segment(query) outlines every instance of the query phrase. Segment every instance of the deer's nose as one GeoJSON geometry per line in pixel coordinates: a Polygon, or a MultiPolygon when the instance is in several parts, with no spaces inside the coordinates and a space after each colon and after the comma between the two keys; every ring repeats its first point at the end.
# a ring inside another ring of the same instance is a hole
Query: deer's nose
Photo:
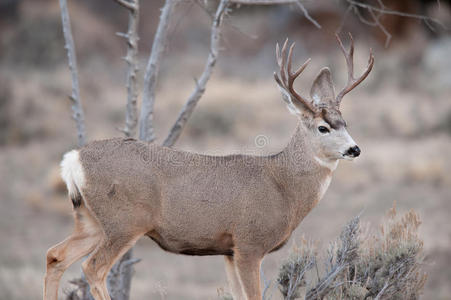
{"type": "Polygon", "coordinates": [[[353,157],[357,157],[359,156],[361,152],[360,148],[356,145],[356,146],[349,148],[347,152],[345,153],[348,155],[353,157]]]}

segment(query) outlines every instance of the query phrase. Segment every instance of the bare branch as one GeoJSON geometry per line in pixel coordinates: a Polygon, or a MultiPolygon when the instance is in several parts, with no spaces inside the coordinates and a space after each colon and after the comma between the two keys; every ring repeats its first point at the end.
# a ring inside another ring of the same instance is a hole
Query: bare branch
{"type": "Polygon", "coordinates": [[[301,1],[302,0],[298,0],[296,3],[299,8],[300,8],[304,15],[307,20],[308,20],[319,29],[321,29],[322,28],[320,24],[314,19],[311,17],[308,11],[304,6],[301,1]]]}
{"type": "Polygon", "coordinates": [[[78,74],[77,65],[74,42],[73,39],[71,29],[69,14],[66,0],[59,0],[60,5],[62,21],[63,32],[65,41],[65,47],[67,51],[68,60],[69,68],[71,73],[72,85],[72,93],[70,99],[72,102],[72,108],[73,114],[72,116],[76,123],[78,139],[78,145],[82,147],[85,143],[85,136],[84,113],[81,104],[79,88],[78,74]]]}
{"type": "Polygon", "coordinates": [[[359,18],[360,22],[361,22],[366,25],[374,27],[378,26],[376,25],[378,24],[374,21],[369,20],[364,17],[361,13],[358,7],[353,5],[348,6],[351,8],[355,15],[359,18]]]}
{"type": "Polygon", "coordinates": [[[300,9],[304,15],[306,19],[319,29],[321,29],[321,25],[310,15],[308,11],[305,7],[301,0],[232,0],[231,2],[236,4],[245,5],[271,5],[292,4],[296,4],[300,9]]]}
{"type": "Polygon", "coordinates": [[[377,27],[379,27],[381,31],[385,34],[386,38],[385,45],[386,49],[389,46],[392,36],[382,23],[381,23],[379,19],[380,19],[381,14],[380,14],[376,16],[376,15],[372,9],[368,9],[368,10],[374,21],[377,27]]]}
{"type": "Polygon", "coordinates": [[[417,19],[424,22],[425,25],[432,31],[436,30],[433,25],[438,25],[447,30],[447,27],[438,20],[424,15],[415,14],[402,12],[394,10],[390,10],[383,2],[382,0],[377,0],[379,7],[365,3],[355,0],[343,0],[349,4],[343,17],[342,22],[337,32],[340,32],[343,26],[346,16],[351,10],[361,22],[369,26],[376,27],[380,29],[386,37],[385,46],[387,48],[392,38],[391,33],[387,29],[380,20],[382,16],[387,15],[391,15],[409,18],[417,19]],[[360,10],[367,11],[370,17],[364,17],[360,10]]]}
{"type": "MultiPolygon", "coordinates": [[[[131,5],[131,8],[126,7],[129,11],[129,15],[128,30],[126,34],[117,34],[127,39],[127,54],[124,59],[127,64],[127,94],[126,117],[125,128],[121,130],[128,137],[134,137],[136,134],[136,129],[138,121],[137,118],[138,113],[137,110],[137,100],[138,96],[137,85],[137,73],[139,68],[138,55],[138,43],[139,39],[138,34],[139,12],[139,0],[132,0],[135,2],[125,2],[131,5]]],[[[120,3],[125,1],[118,0],[114,0],[120,3]]]]}
{"type": "Polygon", "coordinates": [[[140,9],[138,7],[138,1],[137,1],[133,3],[126,0],[114,0],[118,3],[124,7],[130,10],[131,11],[140,9]]]}
{"type": "Polygon", "coordinates": [[[382,4],[382,6],[378,7],[357,1],[353,0],[344,0],[349,4],[369,10],[386,15],[393,15],[410,18],[418,19],[426,23],[433,23],[441,26],[441,27],[446,29],[446,26],[436,19],[423,15],[408,13],[392,10],[387,9],[383,3],[379,1],[379,4],[382,4]]]}
{"type": "Polygon", "coordinates": [[[183,107],[176,121],[170,131],[163,144],[164,146],[171,147],[176,141],[180,135],[187,121],[191,115],[196,105],[205,91],[205,88],[210,77],[218,55],[218,49],[220,38],[221,25],[224,14],[229,3],[229,0],[221,0],[217,8],[214,20],[213,21],[211,29],[211,33],[210,50],[204,70],[198,81],[194,90],[183,107]]]}
{"type": "Polygon", "coordinates": [[[341,20],[340,24],[336,31],[336,34],[340,33],[342,30],[344,26],[346,20],[353,7],[352,5],[349,5],[342,17],[341,20]]]}
{"type": "Polygon", "coordinates": [[[340,235],[340,243],[335,253],[332,251],[336,248],[332,247],[329,253],[329,259],[330,269],[316,285],[308,290],[305,296],[306,300],[324,299],[325,296],[334,288],[331,284],[338,276],[345,269],[358,257],[358,252],[360,244],[359,234],[360,216],[356,216],[343,229],[340,235]]]}
{"type": "Polygon", "coordinates": [[[135,259],[131,256],[133,256],[133,247],[123,255],[118,262],[116,262],[110,271],[107,278],[108,288],[110,294],[112,299],[119,300],[129,300],[130,298],[131,279],[133,275],[133,265],[141,260],[139,259],[135,259]]]}
{"type": "Polygon", "coordinates": [[[139,138],[142,140],[152,142],[155,138],[153,122],[153,114],[155,99],[155,91],[161,58],[164,50],[167,37],[167,31],[172,10],[177,0],[166,0],[160,16],[160,21],[155,35],[151,52],[146,69],[144,77],[144,82],[143,97],[139,125],[139,138]]]}
{"type": "Polygon", "coordinates": [[[263,282],[262,300],[268,300],[272,298],[272,295],[269,293],[272,285],[272,281],[270,280],[266,280],[263,270],[262,266],[260,266],[260,276],[263,282]]]}

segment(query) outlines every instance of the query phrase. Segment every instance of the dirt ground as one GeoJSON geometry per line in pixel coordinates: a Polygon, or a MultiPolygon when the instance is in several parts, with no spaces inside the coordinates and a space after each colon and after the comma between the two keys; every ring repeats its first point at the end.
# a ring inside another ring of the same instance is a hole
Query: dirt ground
{"type": "MultiPolygon", "coordinates": [[[[362,212],[362,220],[376,227],[395,200],[400,213],[414,208],[422,217],[421,234],[424,240],[428,278],[423,299],[451,299],[451,171],[451,56],[439,54],[451,52],[451,38],[446,35],[440,38],[428,40],[421,36],[421,51],[412,55],[412,44],[398,44],[388,50],[375,46],[376,65],[373,72],[363,85],[348,95],[343,101],[342,110],[351,134],[362,149],[362,156],[353,162],[341,162],[324,198],[299,226],[288,245],[263,260],[263,271],[267,280],[275,279],[280,265],[294,243],[304,237],[316,241],[319,249],[326,249],[328,243],[338,235],[342,226],[354,216],[362,212]]],[[[63,57],[50,68],[16,66],[4,61],[0,64],[0,264],[0,299],[41,299],[46,250],[69,234],[72,228],[71,205],[59,178],[58,165],[62,155],[76,145],[75,126],[70,118],[69,103],[66,97],[70,90],[70,79],[63,57]]],[[[273,46],[276,41],[268,39],[271,46],[257,54],[242,55],[228,54],[219,63],[205,94],[175,148],[204,153],[224,154],[245,152],[263,155],[276,152],[287,144],[296,125],[296,118],[289,114],[271,77],[274,70],[273,46]],[[264,147],[258,147],[254,139],[262,134],[268,142],[264,147]]],[[[135,256],[143,259],[137,266],[132,288],[132,299],[218,299],[218,293],[227,289],[222,257],[201,257],[181,256],[165,253],[148,238],[142,238],[135,246],[135,256]]],[[[111,62],[100,56],[82,57],[80,72],[83,102],[89,140],[122,135],[116,128],[123,124],[125,103],[124,66],[119,60],[111,62]]],[[[194,87],[192,77],[199,76],[203,63],[206,44],[191,46],[183,56],[174,41],[167,60],[163,63],[155,112],[158,142],[162,141],[185,100],[194,87]]],[[[328,52],[316,51],[300,45],[296,57],[297,63],[311,55],[313,62],[300,81],[298,89],[308,92],[310,83],[321,66],[330,65],[339,89],[346,79],[343,59],[333,42],[328,52]]],[[[359,71],[365,64],[371,42],[363,39],[356,46],[356,67],[359,71]]],[[[68,281],[80,275],[80,263],[68,269],[62,280],[64,292],[72,288],[68,281]]],[[[121,50],[123,44],[113,44],[121,50]]],[[[142,70],[146,62],[143,54],[142,70]]]]}

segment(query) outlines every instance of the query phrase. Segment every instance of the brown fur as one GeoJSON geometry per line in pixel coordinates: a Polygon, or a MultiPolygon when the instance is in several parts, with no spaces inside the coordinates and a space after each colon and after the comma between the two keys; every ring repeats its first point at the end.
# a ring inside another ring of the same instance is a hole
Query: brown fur
{"type": "MultiPolygon", "coordinates": [[[[293,90],[293,80],[305,69],[306,63],[296,73],[291,73],[292,44],[286,61],[287,41],[281,54],[276,50],[281,73],[275,77],[290,110],[299,116],[301,121],[289,145],[279,154],[264,157],[243,155],[217,157],[179,151],[130,139],[113,139],[93,142],[68,157],[67,165],[76,164],[62,173],[75,204],[75,231],[69,238],[48,251],[44,293],[44,300],[57,300],[58,282],[65,269],[76,260],[90,253],[90,257],[83,263],[83,269],[91,288],[91,292],[96,300],[109,300],[105,279],[112,265],[122,255],[143,235],[147,235],[165,250],[175,253],[193,255],[224,255],[227,275],[235,298],[241,300],[261,300],[259,269],[264,255],[282,247],[298,225],[319,201],[327,188],[339,158],[344,158],[349,149],[357,147],[347,132],[339,108],[342,97],[360,83],[371,70],[374,60],[371,54],[367,70],[356,80],[350,67],[348,71],[348,83],[336,99],[329,69],[323,68],[313,83],[311,94],[313,101],[303,98],[293,90]],[[322,136],[318,130],[328,124],[334,131],[322,136]]],[[[348,53],[338,40],[348,63],[352,67],[353,43],[348,53]]]]}
{"type": "MultiPolygon", "coordinates": [[[[49,249],[47,281],[57,280],[70,263],[92,251],[90,258],[83,263],[86,276],[94,285],[92,289],[96,299],[108,299],[104,282],[109,269],[117,258],[128,250],[139,237],[147,234],[165,250],[175,253],[193,255],[229,255],[228,269],[235,266],[238,279],[229,280],[242,283],[247,299],[260,299],[260,288],[255,286],[259,279],[259,265],[264,255],[283,246],[292,232],[318,201],[319,183],[332,173],[311,159],[316,151],[315,146],[307,143],[309,131],[301,124],[288,146],[278,154],[264,157],[240,155],[217,157],[179,151],[133,140],[120,138],[93,142],[79,150],[81,163],[86,177],[86,186],[80,188],[83,203],[76,208],[76,230],[71,239],[87,238],[96,246],[95,250],[91,244],[70,260],[58,256],[59,248],[71,246],[74,252],[80,246],[69,243],[49,249]],[[64,266],[56,271],[52,266],[64,260],[64,266]],[[91,235],[85,232],[89,228],[96,233],[91,235]]],[[[45,293],[45,299],[55,299],[55,288],[47,288],[52,290],[52,294],[45,293]]]]}

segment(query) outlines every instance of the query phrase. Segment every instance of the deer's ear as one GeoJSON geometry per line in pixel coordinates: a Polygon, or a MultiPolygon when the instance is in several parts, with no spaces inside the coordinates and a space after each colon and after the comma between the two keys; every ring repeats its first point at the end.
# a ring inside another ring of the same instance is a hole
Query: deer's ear
{"type": "Polygon", "coordinates": [[[314,81],[310,91],[310,95],[315,105],[320,105],[326,98],[330,101],[335,99],[335,95],[333,83],[330,70],[330,69],[326,67],[321,69],[319,73],[314,81]]]}

